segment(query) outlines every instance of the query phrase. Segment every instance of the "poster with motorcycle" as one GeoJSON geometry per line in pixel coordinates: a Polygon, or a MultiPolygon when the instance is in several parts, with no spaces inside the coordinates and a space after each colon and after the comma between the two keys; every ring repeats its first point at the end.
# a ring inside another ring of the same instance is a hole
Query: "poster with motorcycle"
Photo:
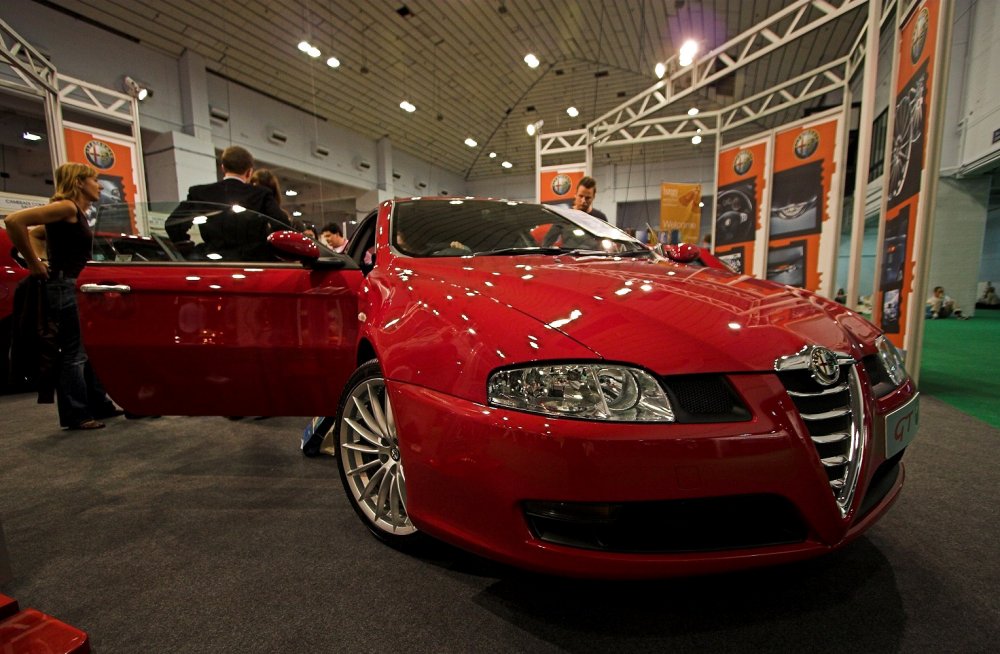
{"type": "Polygon", "coordinates": [[[897,347],[903,348],[907,329],[907,318],[911,303],[922,303],[922,298],[913,298],[919,221],[922,182],[927,154],[929,111],[939,26],[940,4],[938,0],[927,0],[918,5],[902,24],[898,39],[898,60],[895,77],[892,139],[887,145],[887,173],[883,179],[886,211],[879,252],[879,284],[873,304],[873,320],[886,332],[897,347]]]}
{"type": "Polygon", "coordinates": [[[832,218],[839,210],[839,203],[832,190],[837,188],[840,150],[839,143],[841,112],[837,110],[821,119],[813,119],[779,131],[775,134],[768,221],[768,241],[765,276],[769,280],[827,294],[833,278],[839,225],[832,218]]]}
{"type": "Polygon", "coordinates": [[[766,138],[735,145],[719,152],[718,163],[718,183],[713,241],[715,255],[735,272],[752,274],[754,267],[754,254],[763,244],[756,244],[758,234],[763,235],[762,224],[770,139],[766,138]]]}
{"type": "Polygon", "coordinates": [[[135,174],[137,169],[136,152],[131,143],[117,135],[88,127],[64,122],[64,136],[68,161],[89,164],[97,170],[101,191],[99,199],[92,207],[90,218],[91,228],[96,223],[97,212],[101,211],[102,230],[130,234],[137,234],[134,211],[131,205],[144,202],[144,198],[137,197],[140,193],[135,174]]]}

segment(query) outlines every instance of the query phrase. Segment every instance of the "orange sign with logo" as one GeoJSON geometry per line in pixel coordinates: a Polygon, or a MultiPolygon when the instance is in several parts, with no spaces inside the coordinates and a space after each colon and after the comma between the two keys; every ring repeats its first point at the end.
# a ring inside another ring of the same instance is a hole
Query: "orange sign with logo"
{"type": "Polygon", "coordinates": [[[911,14],[901,28],[895,89],[894,123],[891,147],[886,163],[887,172],[883,181],[887,208],[880,251],[877,292],[873,302],[873,320],[886,332],[893,343],[902,349],[906,330],[906,318],[911,302],[922,302],[922,298],[914,298],[915,237],[927,145],[927,133],[930,122],[929,111],[939,25],[940,5],[939,0],[925,0],[911,14]]]}
{"type": "Polygon", "coordinates": [[[820,242],[824,221],[830,220],[830,200],[834,174],[839,126],[839,117],[820,122],[808,123],[778,132],[775,136],[768,224],[768,244],[765,277],[774,281],[819,292],[821,283],[820,242]]]}
{"type": "Polygon", "coordinates": [[[718,166],[718,186],[714,230],[714,254],[735,272],[751,274],[753,270],[756,233],[760,230],[765,195],[767,163],[769,140],[761,140],[720,151],[718,166]]]}
{"type": "Polygon", "coordinates": [[[540,183],[539,202],[544,203],[561,204],[559,203],[572,204],[575,196],[578,183],[585,176],[585,172],[582,168],[568,167],[564,169],[553,169],[539,171],[540,183]]]}
{"type": "MultiPolygon", "coordinates": [[[[99,211],[102,205],[125,203],[135,204],[137,196],[137,191],[133,161],[134,151],[131,145],[117,140],[111,136],[102,132],[92,132],[65,126],[64,131],[67,157],[67,161],[71,162],[89,164],[97,170],[101,189],[100,199],[94,204],[99,211]]],[[[130,209],[101,215],[100,231],[136,234],[134,212],[130,209]]]]}

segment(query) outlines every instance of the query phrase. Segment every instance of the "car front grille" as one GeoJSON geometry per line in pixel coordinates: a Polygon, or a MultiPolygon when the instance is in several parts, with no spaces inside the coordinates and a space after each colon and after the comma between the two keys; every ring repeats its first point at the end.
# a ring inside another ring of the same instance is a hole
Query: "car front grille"
{"type": "Polygon", "coordinates": [[[854,495],[861,463],[861,447],[863,434],[864,416],[860,379],[855,364],[840,365],[840,379],[832,386],[824,386],[817,382],[809,370],[789,370],[778,373],[785,387],[807,429],[842,515],[846,515],[854,495]]]}

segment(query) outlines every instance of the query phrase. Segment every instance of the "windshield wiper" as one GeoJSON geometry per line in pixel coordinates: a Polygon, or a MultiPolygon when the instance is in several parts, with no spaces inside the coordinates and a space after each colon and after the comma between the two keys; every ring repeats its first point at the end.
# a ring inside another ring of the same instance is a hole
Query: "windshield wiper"
{"type": "Polygon", "coordinates": [[[563,254],[570,251],[560,247],[522,246],[518,247],[510,247],[480,252],[477,252],[471,256],[489,256],[512,255],[529,255],[533,254],[552,255],[563,254]]]}

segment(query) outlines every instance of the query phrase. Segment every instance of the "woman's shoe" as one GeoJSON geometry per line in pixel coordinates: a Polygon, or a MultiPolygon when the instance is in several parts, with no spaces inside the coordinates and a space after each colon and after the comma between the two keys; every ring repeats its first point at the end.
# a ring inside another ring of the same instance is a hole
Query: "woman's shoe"
{"type": "Polygon", "coordinates": [[[103,429],[106,425],[103,423],[93,419],[89,419],[78,424],[74,426],[69,427],[68,430],[90,430],[103,429]]]}

